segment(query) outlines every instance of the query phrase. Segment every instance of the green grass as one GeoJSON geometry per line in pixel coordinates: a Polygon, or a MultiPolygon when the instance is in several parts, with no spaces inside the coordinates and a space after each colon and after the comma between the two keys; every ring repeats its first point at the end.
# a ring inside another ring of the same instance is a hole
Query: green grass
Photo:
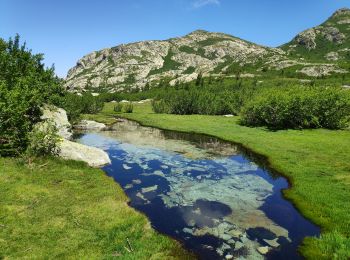
{"type": "Polygon", "coordinates": [[[183,73],[184,74],[191,74],[195,72],[195,67],[191,66],[187,68],[183,73]]]}
{"type": "Polygon", "coordinates": [[[145,216],[137,212],[126,204],[128,200],[121,187],[108,177],[101,170],[91,168],[82,163],[51,158],[41,159],[30,165],[23,163],[18,159],[0,158],[0,259],[57,259],[113,259],[119,257],[118,259],[190,259],[190,255],[182,249],[178,243],[154,231],[145,216]],[[126,238],[128,238],[133,248],[133,252],[128,252],[126,238]]]}
{"type": "MultiPolygon", "coordinates": [[[[266,156],[270,165],[289,179],[292,184],[292,188],[284,191],[284,195],[295,204],[302,214],[322,228],[322,235],[320,239],[314,238],[305,239],[300,251],[309,259],[350,259],[350,253],[350,131],[346,130],[333,131],[324,129],[310,130],[286,130],[273,132],[262,128],[251,128],[238,125],[238,117],[228,118],[221,116],[189,115],[184,116],[163,114],[154,114],[149,103],[134,106],[134,114],[119,114],[119,116],[135,120],[144,125],[179,131],[203,133],[242,144],[260,154],[266,156]]],[[[111,104],[107,104],[99,117],[105,118],[114,115],[111,104]]]]}

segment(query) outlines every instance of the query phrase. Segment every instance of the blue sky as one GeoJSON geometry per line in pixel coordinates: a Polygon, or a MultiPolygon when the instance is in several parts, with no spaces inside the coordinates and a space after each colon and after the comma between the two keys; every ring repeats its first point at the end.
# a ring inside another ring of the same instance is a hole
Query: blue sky
{"type": "Polygon", "coordinates": [[[74,66],[77,60],[86,54],[92,51],[125,43],[144,40],[163,39],[184,35],[197,29],[227,33],[253,42],[269,46],[277,46],[288,41],[301,31],[307,28],[320,24],[339,8],[344,7],[350,7],[350,0],[98,0],[0,0],[0,37],[6,39],[19,33],[21,37],[35,53],[44,53],[46,66],[56,65],[56,73],[63,78],[70,67],[74,66]]]}

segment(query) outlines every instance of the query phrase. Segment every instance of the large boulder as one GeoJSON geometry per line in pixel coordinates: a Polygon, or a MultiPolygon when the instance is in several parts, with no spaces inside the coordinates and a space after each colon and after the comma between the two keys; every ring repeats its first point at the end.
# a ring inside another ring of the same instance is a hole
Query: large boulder
{"type": "Polygon", "coordinates": [[[82,161],[86,162],[89,166],[94,167],[101,167],[103,166],[111,163],[110,159],[107,153],[104,151],[98,148],[88,146],[74,142],[64,139],[59,143],[59,146],[60,150],[59,154],[61,158],[68,159],[82,161]]]}
{"type": "Polygon", "coordinates": [[[54,124],[58,131],[58,135],[63,138],[66,139],[70,140],[72,138],[71,125],[68,119],[66,111],[64,109],[53,106],[45,106],[42,110],[43,115],[42,113],[41,119],[46,121],[51,121],[52,124],[54,124]]]}
{"type": "MultiPolygon", "coordinates": [[[[72,138],[71,125],[68,120],[66,112],[64,109],[53,106],[45,106],[42,110],[43,114],[41,119],[44,120],[43,124],[48,121],[55,125],[58,131],[58,135],[62,138],[57,144],[59,151],[59,156],[65,159],[77,160],[86,162],[89,165],[93,167],[101,167],[107,164],[111,163],[110,159],[107,153],[101,149],[84,145],[70,141],[72,138]]],[[[103,124],[92,121],[86,121],[85,124],[91,128],[94,127],[100,129],[107,127],[103,124]]]]}

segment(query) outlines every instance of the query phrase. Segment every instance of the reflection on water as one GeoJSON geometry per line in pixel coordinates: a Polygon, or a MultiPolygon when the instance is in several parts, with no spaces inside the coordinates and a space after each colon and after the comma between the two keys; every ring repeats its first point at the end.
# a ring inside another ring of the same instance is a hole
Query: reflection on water
{"type": "Polygon", "coordinates": [[[284,178],[274,178],[240,153],[239,149],[232,144],[204,136],[164,131],[152,128],[141,127],[136,123],[126,121],[115,124],[112,130],[96,133],[85,133],[78,138],[78,142],[102,148],[108,152],[113,163],[103,169],[119,183],[120,183],[131,200],[131,206],[145,213],[149,218],[154,228],[183,242],[186,247],[194,251],[202,259],[230,259],[234,257],[244,259],[298,259],[297,248],[303,237],[317,235],[319,232],[318,228],[303,218],[290,203],[282,198],[280,190],[289,186],[284,178]]]}

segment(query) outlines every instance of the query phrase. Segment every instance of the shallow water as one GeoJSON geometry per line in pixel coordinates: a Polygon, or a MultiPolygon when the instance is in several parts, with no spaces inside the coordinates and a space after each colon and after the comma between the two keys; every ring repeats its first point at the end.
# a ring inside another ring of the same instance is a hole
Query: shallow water
{"type": "Polygon", "coordinates": [[[259,162],[258,158],[244,152],[235,145],[206,136],[165,131],[141,126],[133,122],[126,121],[116,123],[111,131],[84,133],[77,138],[78,142],[104,149],[110,156],[112,164],[103,168],[105,172],[121,185],[131,200],[130,205],[148,216],[154,228],[160,232],[171,236],[182,242],[185,247],[193,251],[202,259],[225,259],[229,254],[239,259],[298,259],[297,247],[305,236],[315,236],[319,234],[319,229],[300,215],[292,205],[282,197],[281,190],[288,187],[286,179],[272,174],[258,166],[254,161],[259,162]],[[268,254],[262,255],[258,250],[268,245],[268,254]]]}

